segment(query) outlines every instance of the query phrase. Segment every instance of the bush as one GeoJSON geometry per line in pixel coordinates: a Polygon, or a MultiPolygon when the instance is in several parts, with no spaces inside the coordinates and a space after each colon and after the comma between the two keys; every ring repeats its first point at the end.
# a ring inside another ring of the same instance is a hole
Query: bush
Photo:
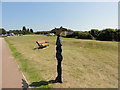
{"type": "Polygon", "coordinates": [[[104,41],[120,41],[120,29],[108,29],[110,28],[102,30],[101,31],[96,29],[92,29],[88,32],[86,31],[82,32],[78,31],[73,31],[73,33],[69,35],[65,36],[68,38],[72,38],[83,39],[94,39],[104,41]]]}
{"type": "Polygon", "coordinates": [[[99,40],[106,41],[112,41],[116,39],[114,39],[115,35],[115,31],[112,29],[106,29],[101,31],[100,30],[100,34],[99,32],[97,39],[99,40]]]}
{"type": "Polygon", "coordinates": [[[0,36],[2,34],[6,34],[6,30],[4,28],[0,28],[0,36]]]}
{"type": "Polygon", "coordinates": [[[117,30],[117,28],[114,33],[114,40],[116,41],[120,41],[120,29],[117,30]]]}
{"type": "Polygon", "coordinates": [[[92,39],[91,35],[87,32],[74,31],[71,35],[67,35],[66,37],[68,38],[72,38],[83,39],[92,39]]]}
{"type": "Polygon", "coordinates": [[[93,40],[97,39],[100,32],[99,30],[95,29],[91,29],[91,31],[89,31],[90,34],[93,40]]]}
{"type": "Polygon", "coordinates": [[[37,31],[39,32],[35,32],[35,34],[49,34],[51,32],[49,31],[37,31]]]}
{"type": "Polygon", "coordinates": [[[92,39],[91,35],[87,32],[80,32],[78,35],[78,39],[92,39]]]}

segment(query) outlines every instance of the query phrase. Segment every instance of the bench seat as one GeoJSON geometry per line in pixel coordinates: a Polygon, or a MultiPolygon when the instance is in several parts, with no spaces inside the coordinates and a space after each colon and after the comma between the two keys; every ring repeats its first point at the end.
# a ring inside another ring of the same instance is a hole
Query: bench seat
{"type": "Polygon", "coordinates": [[[36,43],[37,43],[39,47],[44,47],[49,46],[49,42],[43,41],[36,41],[36,43]]]}

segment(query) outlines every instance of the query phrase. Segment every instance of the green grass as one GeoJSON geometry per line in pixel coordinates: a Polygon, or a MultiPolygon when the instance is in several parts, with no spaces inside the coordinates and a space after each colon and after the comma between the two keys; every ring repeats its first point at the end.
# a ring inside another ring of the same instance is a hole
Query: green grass
{"type": "MultiPolygon", "coordinates": [[[[62,84],[57,83],[55,84],[50,84],[46,86],[38,87],[40,88],[44,87],[45,88],[49,88],[53,87],[58,88],[85,88],[117,88],[118,82],[118,42],[101,41],[89,40],[85,40],[69,38],[62,38],[63,47],[62,45],[63,50],[62,55],[63,53],[63,59],[62,63],[63,71],[63,77],[64,83],[62,84]]],[[[56,70],[57,62],[55,57],[56,53],[56,44],[55,46],[56,37],[45,36],[39,35],[33,35],[29,36],[9,37],[5,37],[5,39],[8,43],[13,54],[25,75],[30,83],[35,82],[43,81],[47,81],[55,79],[56,75],[56,70]],[[45,40],[49,42],[50,46],[45,49],[33,49],[39,46],[34,42],[38,41],[42,41],[40,40],[45,40]]]]}

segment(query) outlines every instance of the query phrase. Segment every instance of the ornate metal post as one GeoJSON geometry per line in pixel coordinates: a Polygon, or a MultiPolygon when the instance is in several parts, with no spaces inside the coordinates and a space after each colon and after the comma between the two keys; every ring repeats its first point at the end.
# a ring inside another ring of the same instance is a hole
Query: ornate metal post
{"type": "Polygon", "coordinates": [[[61,27],[58,29],[56,28],[51,31],[52,32],[57,34],[56,47],[56,56],[58,65],[57,66],[57,76],[55,80],[57,82],[62,83],[63,82],[62,79],[62,65],[61,65],[63,57],[62,54],[62,43],[60,37],[60,33],[63,31],[67,31],[67,29],[61,27]]]}
{"type": "Polygon", "coordinates": [[[56,44],[57,45],[56,48],[56,56],[58,64],[57,67],[57,74],[58,74],[56,78],[56,82],[62,83],[62,68],[61,63],[63,58],[62,55],[62,44],[60,39],[60,35],[57,35],[57,39],[56,44]]]}

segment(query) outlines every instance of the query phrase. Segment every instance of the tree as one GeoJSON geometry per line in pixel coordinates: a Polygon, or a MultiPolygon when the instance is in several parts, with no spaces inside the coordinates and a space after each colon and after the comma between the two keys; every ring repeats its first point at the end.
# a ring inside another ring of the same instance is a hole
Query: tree
{"type": "Polygon", "coordinates": [[[69,29],[66,30],[69,32],[75,32],[73,30],[69,29]]]}
{"type": "Polygon", "coordinates": [[[25,26],[23,26],[22,31],[23,34],[27,34],[27,31],[25,26]]]}
{"type": "Polygon", "coordinates": [[[92,39],[91,34],[90,36],[89,32],[79,32],[78,37],[76,38],[81,39],[92,39]]]}
{"type": "Polygon", "coordinates": [[[113,41],[114,39],[114,31],[115,33],[114,29],[107,29],[100,31],[100,32],[98,36],[98,40],[107,41],[113,41]]]}
{"type": "Polygon", "coordinates": [[[114,40],[116,41],[120,41],[120,29],[116,29],[114,33],[114,40]]]}
{"type": "Polygon", "coordinates": [[[33,29],[30,29],[30,32],[33,33],[33,29]]]}
{"type": "Polygon", "coordinates": [[[27,30],[27,34],[31,33],[30,32],[29,27],[27,30]]]}
{"type": "Polygon", "coordinates": [[[92,39],[97,39],[99,32],[99,30],[95,29],[91,29],[91,31],[89,31],[90,35],[91,35],[92,39]]]}
{"type": "Polygon", "coordinates": [[[3,28],[0,29],[0,34],[6,34],[6,30],[3,28]]]}
{"type": "Polygon", "coordinates": [[[22,29],[23,30],[27,31],[26,30],[26,27],[24,25],[22,29]]]}

